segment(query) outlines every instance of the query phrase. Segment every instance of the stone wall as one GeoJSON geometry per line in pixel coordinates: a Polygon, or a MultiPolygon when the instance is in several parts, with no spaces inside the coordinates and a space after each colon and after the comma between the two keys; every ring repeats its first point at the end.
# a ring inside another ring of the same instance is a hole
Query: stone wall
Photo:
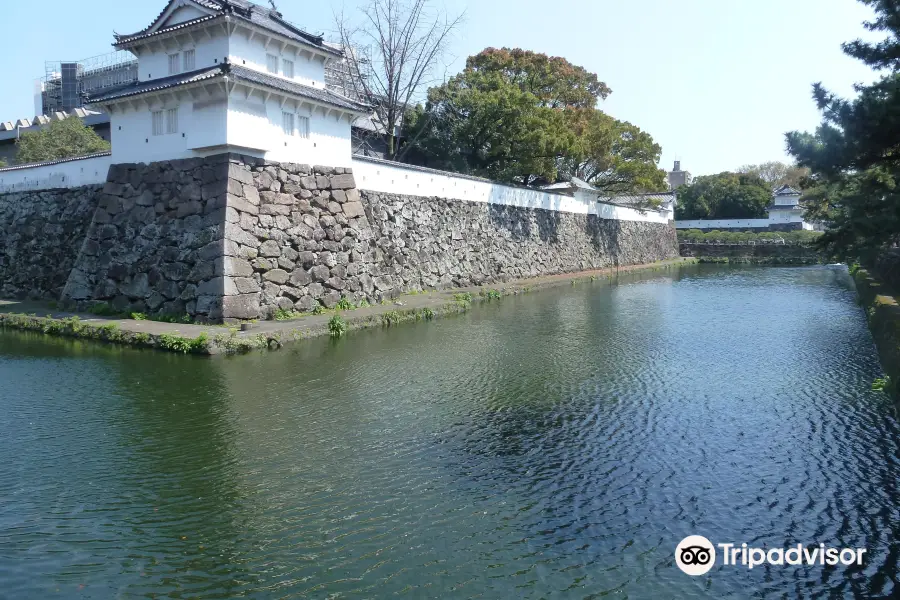
{"type": "Polygon", "coordinates": [[[676,232],[671,225],[602,219],[593,216],[481,203],[357,191],[353,176],[347,169],[285,164],[271,165],[245,158],[234,162],[229,172],[226,234],[225,317],[241,318],[270,316],[276,309],[310,311],[319,303],[331,308],[345,295],[351,302],[374,302],[406,291],[461,286],[611,266],[652,262],[677,256],[676,232]]]}
{"type": "Polygon", "coordinates": [[[269,317],[279,308],[288,311],[311,311],[319,304],[334,308],[344,294],[354,302],[364,299],[373,301],[383,295],[376,292],[370,272],[377,258],[369,247],[372,233],[350,169],[290,164],[272,164],[246,157],[232,161],[228,184],[225,235],[226,240],[224,317],[241,319],[269,317]]]}
{"type": "Polygon", "coordinates": [[[120,164],[111,166],[105,186],[97,194],[97,206],[80,252],[62,295],[62,300],[80,307],[97,302],[109,303],[118,312],[145,312],[217,320],[221,318],[222,278],[222,249],[224,245],[225,199],[229,166],[227,154],[206,159],[190,159],[143,164],[120,164]]]}
{"type": "Polygon", "coordinates": [[[0,195],[0,298],[25,298],[58,299],[81,247],[96,205],[95,196],[100,186],[86,186],[78,188],[6,194],[0,195]]]}
{"type": "Polygon", "coordinates": [[[175,315],[213,321],[272,317],[277,310],[307,312],[320,305],[333,308],[345,295],[351,302],[375,302],[407,291],[481,284],[610,266],[653,262],[678,256],[673,224],[604,219],[597,216],[495,204],[359,191],[350,169],[290,164],[273,164],[245,156],[224,154],[207,158],[111,166],[105,187],[31,195],[23,214],[14,196],[0,196],[0,230],[9,249],[0,263],[4,296],[29,292],[81,308],[97,303],[110,304],[115,311],[175,315]],[[11,234],[22,223],[23,235],[11,234]]]}

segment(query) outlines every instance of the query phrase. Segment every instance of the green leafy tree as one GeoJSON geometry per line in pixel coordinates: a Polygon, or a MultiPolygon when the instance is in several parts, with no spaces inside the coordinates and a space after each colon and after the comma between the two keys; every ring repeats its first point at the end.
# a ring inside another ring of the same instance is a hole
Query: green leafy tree
{"type": "Polygon", "coordinates": [[[809,168],[788,164],[778,161],[770,161],[756,165],[746,165],[740,168],[738,172],[749,174],[757,175],[767,183],[773,190],[786,184],[798,190],[802,187],[803,180],[807,178],[811,174],[809,168]]]}
{"type": "Polygon", "coordinates": [[[808,219],[823,222],[828,227],[820,241],[835,257],[868,261],[884,249],[900,243],[900,83],[900,0],[860,0],[875,11],[875,19],[863,25],[871,31],[885,34],[884,40],[874,43],[858,40],[842,45],[845,53],[884,73],[874,84],[857,86],[858,95],[852,99],[843,99],[828,91],[819,83],[813,84],[813,97],[823,116],[822,124],[812,133],[795,131],[787,134],[788,149],[799,165],[812,170],[803,199],[808,219]]]}
{"type": "Polygon", "coordinates": [[[680,187],[677,191],[677,199],[676,218],[684,220],[701,219],[721,219],[764,218],[772,199],[771,187],[757,175],[724,172],[716,175],[698,177],[692,185],[680,187]]]}
{"type": "Polygon", "coordinates": [[[104,140],[92,129],[84,125],[76,116],[64,119],[51,122],[38,131],[23,133],[17,143],[17,151],[16,158],[18,162],[23,164],[76,157],[110,150],[110,144],[104,140]]]}
{"type": "Polygon", "coordinates": [[[572,119],[576,142],[575,147],[558,161],[559,173],[562,178],[578,177],[608,194],[624,194],[642,192],[662,191],[666,189],[666,172],[657,166],[661,156],[662,150],[649,134],[630,123],[617,120],[598,110],[591,109],[578,112],[572,119]]]}
{"type": "Polygon", "coordinates": [[[528,185],[555,181],[559,178],[580,177],[611,193],[664,190],[664,173],[656,167],[661,151],[649,135],[629,123],[618,122],[595,107],[612,92],[596,75],[561,58],[519,49],[489,48],[467,60],[466,69],[443,85],[430,89],[427,104],[408,113],[410,147],[406,156],[409,161],[433,167],[528,185]]]}

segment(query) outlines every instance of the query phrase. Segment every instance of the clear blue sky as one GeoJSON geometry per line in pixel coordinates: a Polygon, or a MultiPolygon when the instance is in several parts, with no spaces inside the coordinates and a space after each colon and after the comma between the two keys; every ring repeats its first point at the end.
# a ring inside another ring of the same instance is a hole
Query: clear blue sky
{"type": "MultiPolygon", "coordinates": [[[[559,55],[598,74],[614,92],[600,107],[618,119],[628,120],[651,133],[664,149],[661,165],[669,170],[675,157],[696,176],[769,160],[786,160],[783,132],[794,129],[812,130],[820,120],[810,96],[810,84],[817,81],[844,95],[852,94],[852,83],[874,79],[872,72],[840,52],[840,43],[866,34],[861,24],[872,13],[856,0],[438,0],[452,12],[466,11],[466,23],[452,44],[448,75],[461,69],[467,56],[490,46],[510,46],[559,55]]],[[[111,51],[112,31],[127,33],[144,28],[162,8],[167,0],[93,0],[76,4],[69,0],[3,0],[3,21],[16,26],[5,27],[0,42],[3,60],[0,120],[33,116],[33,81],[44,74],[44,61],[79,59],[111,51]]],[[[354,10],[355,0],[275,0],[285,17],[312,32],[330,32],[334,9],[354,10]]]]}

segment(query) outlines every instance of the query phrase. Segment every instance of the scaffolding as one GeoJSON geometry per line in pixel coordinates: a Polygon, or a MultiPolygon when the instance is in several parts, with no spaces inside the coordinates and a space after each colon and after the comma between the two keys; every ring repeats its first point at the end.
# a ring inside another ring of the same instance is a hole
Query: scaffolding
{"type": "Polygon", "coordinates": [[[50,114],[60,111],[69,111],[83,106],[82,94],[126,84],[137,80],[138,74],[137,61],[129,51],[116,51],[76,61],[45,61],[45,76],[39,80],[41,114],[50,114]]]}
{"type": "Polygon", "coordinates": [[[369,47],[359,47],[345,48],[335,43],[327,44],[336,49],[343,51],[345,57],[330,59],[325,63],[325,80],[326,88],[336,92],[344,96],[364,103],[370,101],[365,96],[365,91],[372,76],[372,64],[369,47]]]}

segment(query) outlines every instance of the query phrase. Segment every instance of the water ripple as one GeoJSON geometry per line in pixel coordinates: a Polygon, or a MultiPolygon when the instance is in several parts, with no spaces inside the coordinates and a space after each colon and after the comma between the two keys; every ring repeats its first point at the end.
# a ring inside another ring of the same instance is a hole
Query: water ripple
{"type": "Polygon", "coordinates": [[[0,589],[11,597],[372,598],[582,598],[891,596],[900,558],[897,504],[900,461],[897,411],[889,399],[868,389],[881,372],[846,270],[828,267],[784,269],[700,267],[664,277],[626,276],[619,281],[508,298],[454,319],[296,346],[276,354],[204,361],[0,332],[0,451],[7,460],[0,472],[0,589]],[[674,567],[673,548],[692,532],[717,540],[778,547],[807,542],[868,548],[868,561],[859,568],[809,567],[714,570],[708,577],[688,578],[674,567]]]}

